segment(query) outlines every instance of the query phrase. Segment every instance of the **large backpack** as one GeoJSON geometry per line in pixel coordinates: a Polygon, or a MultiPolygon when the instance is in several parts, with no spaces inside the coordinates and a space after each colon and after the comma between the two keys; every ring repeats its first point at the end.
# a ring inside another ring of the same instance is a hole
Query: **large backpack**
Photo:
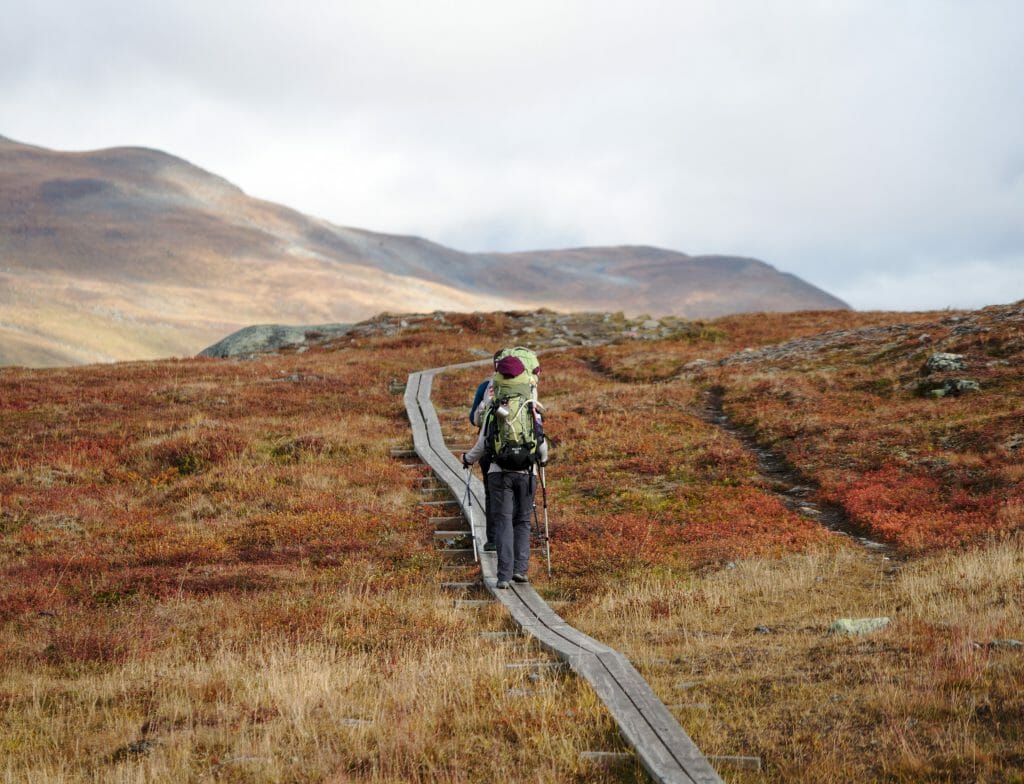
{"type": "Polygon", "coordinates": [[[531,468],[536,460],[537,451],[544,438],[543,430],[532,399],[525,395],[511,394],[494,398],[486,415],[485,423],[487,448],[491,461],[506,471],[522,471],[531,468]]]}
{"type": "Polygon", "coordinates": [[[515,356],[523,363],[524,371],[517,376],[508,378],[500,373],[494,375],[492,383],[493,392],[490,406],[485,417],[486,439],[491,460],[504,470],[520,471],[529,469],[535,462],[537,450],[544,439],[542,423],[537,411],[537,374],[539,363],[534,352],[522,347],[501,350],[495,357],[495,364],[507,356],[515,356]]]}

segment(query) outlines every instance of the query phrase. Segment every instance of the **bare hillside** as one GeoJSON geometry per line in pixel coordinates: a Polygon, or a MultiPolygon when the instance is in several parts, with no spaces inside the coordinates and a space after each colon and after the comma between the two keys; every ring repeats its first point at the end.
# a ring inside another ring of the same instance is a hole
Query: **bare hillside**
{"type": "Polygon", "coordinates": [[[567,310],[604,310],[703,317],[739,312],[845,308],[844,302],[754,259],[699,257],[648,247],[595,248],[510,254],[467,254],[421,239],[340,227],[249,196],[227,181],[164,152],[140,148],[119,148],[82,153],[58,152],[0,139],[0,364],[40,366],[192,354],[238,328],[261,323],[350,323],[382,311],[483,310],[544,306],[567,310]]]}

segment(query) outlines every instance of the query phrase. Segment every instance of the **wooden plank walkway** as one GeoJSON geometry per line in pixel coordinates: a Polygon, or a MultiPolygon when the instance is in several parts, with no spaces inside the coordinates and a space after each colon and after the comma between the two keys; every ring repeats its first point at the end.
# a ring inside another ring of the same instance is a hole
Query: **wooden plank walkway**
{"type": "Polygon", "coordinates": [[[623,654],[577,630],[555,613],[530,584],[514,584],[507,590],[496,590],[496,555],[482,550],[484,539],[483,487],[480,480],[462,468],[460,460],[445,445],[440,424],[431,400],[432,379],[440,372],[478,366],[490,366],[490,359],[412,373],[406,386],[404,399],[413,434],[416,453],[450,489],[462,505],[467,479],[470,483],[468,498],[463,511],[472,522],[473,534],[479,544],[480,565],[484,585],[508,610],[518,625],[561,659],[577,674],[588,681],[608,708],[624,737],[654,781],[667,784],[707,784],[722,781],[711,765],[643,678],[623,654]]]}

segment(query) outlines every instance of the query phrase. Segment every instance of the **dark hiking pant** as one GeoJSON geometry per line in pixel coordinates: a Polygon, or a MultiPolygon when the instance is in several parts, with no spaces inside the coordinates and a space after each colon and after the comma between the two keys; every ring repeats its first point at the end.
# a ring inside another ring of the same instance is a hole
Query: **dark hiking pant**
{"type": "Polygon", "coordinates": [[[492,471],[487,476],[492,514],[488,516],[493,521],[495,541],[497,548],[497,580],[509,581],[514,573],[525,575],[528,569],[530,542],[530,528],[534,489],[532,474],[501,471],[492,471]]]}

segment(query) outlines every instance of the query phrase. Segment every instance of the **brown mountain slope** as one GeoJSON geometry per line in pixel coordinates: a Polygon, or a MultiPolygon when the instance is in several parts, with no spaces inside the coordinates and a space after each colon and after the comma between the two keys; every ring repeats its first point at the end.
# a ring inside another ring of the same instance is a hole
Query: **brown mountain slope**
{"type": "Polygon", "coordinates": [[[0,138],[0,363],[38,366],[192,354],[229,333],[256,322],[320,323],[356,321],[383,310],[488,310],[542,305],[559,309],[607,309],[704,317],[747,311],[844,308],[842,301],[756,260],[697,256],[643,247],[600,248],[509,254],[465,254],[416,237],[394,236],[341,227],[248,196],[227,181],[162,152],[137,147],[78,153],[57,152],[0,138]]]}
{"type": "Polygon", "coordinates": [[[489,265],[489,278],[508,287],[513,287],[552,306],[578,310],[583,302],[589,309],[623,309],[628,313],[672,314],[692,318],[713,318],[733,313],[844,309],[849,307],[840,300],[790,274],[781,273],[769,265],[754,259],[713,255],[692,257],[682,253],[646,246],[604,247],[508,254],[480,254],[476,259],[489,265]]]}

